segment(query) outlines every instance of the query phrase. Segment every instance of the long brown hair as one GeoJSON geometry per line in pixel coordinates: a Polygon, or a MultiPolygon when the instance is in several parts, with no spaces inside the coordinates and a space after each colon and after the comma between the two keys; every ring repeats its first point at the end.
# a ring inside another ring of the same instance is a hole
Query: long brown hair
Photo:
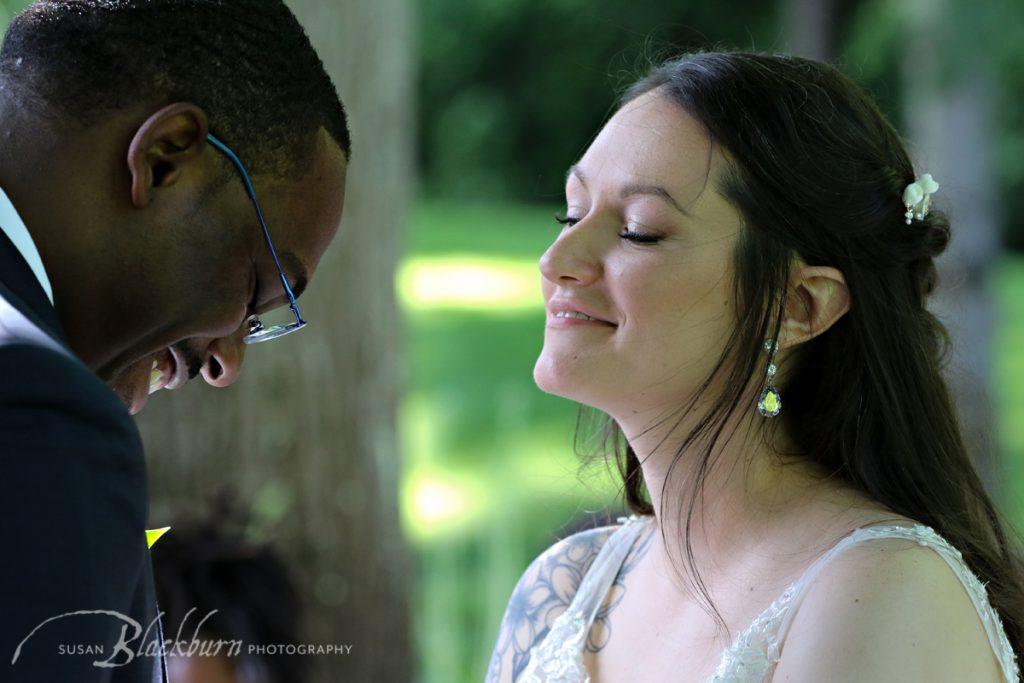
{"type": "MultiPolygon", "coordinates": [[[[720,395],[680,445],[672,464],[699,438],[709,438],[687,499],[686,536],[712,453],[727,418],[737,410],[755,410],[748,391],[752,378],[766,376],[765,339],[777,339],[793,255],[812,265],[832,266],[843,272],[851,297],[851,309],[827,330],[797,348],[786,360],[783,411],[764,428],[785,430],[801,454],[841,481],[898,513],[928,525],[963,553],[963,559],[985,586],[1016,653],[1024,649],[1024,599],[1019,542],[985,490],[965,447],[949,390],[940,373],[948,358],[951,338],[924,303],[938,283],[934,259],[945,250],[951,235],[948,216],[934,206],[925,218],[905,225],[902,191],[917,178],[901,137],[862,88],[829,64],[792,56],[700,51],[660,65],[625,92],[622,104],[655,89],[703,124],[711,140],[727,153],[726,171],[717,180],[717,190],[740,212],[744,225],[733,259],[736,326],[701,393],[726,369],[731,368],[720,395]]],[[[601,442],[611,447],[623,481],[626,504],[635,513],[652,514],[638,458],[612,419],[601,415],[601,442]]],[[[691,573],[721,626],[728,630],[700,580],[687,539],[686,554],[691,573]]],[[[581,419],[576,440],[587,431],[581,419]]]]}

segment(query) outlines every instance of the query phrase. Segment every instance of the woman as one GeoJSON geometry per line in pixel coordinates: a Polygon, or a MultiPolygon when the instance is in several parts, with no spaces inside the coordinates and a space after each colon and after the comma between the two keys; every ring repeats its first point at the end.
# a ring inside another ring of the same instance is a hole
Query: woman
{"type": "Polygon", "coordinates": [[[944,329],[924,306],[937,281],[934,260],[949,242],[949,221],[929,205],[938,185],[928,174],[917,176],[898,134],[864,92],[830,65],[793,57],[703,51],[660,66],[628,91],[620,108],[568,174],[562,230],[540,261],[548,320],[534,378],[541,389],[593,406],[607,416],[605,440],[614,450],[632,514],[623,524],[580,532],[553,545],[532,563],[512,593],[487,678],[497,681],[1017,681],[1024,609],[1019,559],[969,460],[940,368],[949,342],[944,329]]]}

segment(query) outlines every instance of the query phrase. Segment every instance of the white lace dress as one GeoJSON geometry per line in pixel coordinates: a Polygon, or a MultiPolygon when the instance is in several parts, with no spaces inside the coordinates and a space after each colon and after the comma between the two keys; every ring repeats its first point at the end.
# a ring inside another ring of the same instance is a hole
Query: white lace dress
{"type": "MultiPolygon", "coordinates": [[[[1015,683],[1019,681],[1018,664],[997,612],[991,607],[984,587],[964,562],[960,553],[930,527],[919,524],[912,526],[882,525],[859,528],[846,536],[820,557],[735,639],[732,645],[725,651],[709,683],[755,683],[763,681],[780,656],[780,647],[798,602],[805,589],[831,559],[848,547],[864,540],[886,537],[911,539],[936,550],[952,568],[965,587],[984,624],[991,645],[999,660],[1005,681],[1015,683]]],[[[629,549],[646,526],[647,517],[632,516],[618,519],[623,525],[610,536],[591,565],[570,605],[554,622],[546,637],[531,649],[529,663],[515,683],[590,683],[583,659],[584,644],[592,622],[629,549]]]]}

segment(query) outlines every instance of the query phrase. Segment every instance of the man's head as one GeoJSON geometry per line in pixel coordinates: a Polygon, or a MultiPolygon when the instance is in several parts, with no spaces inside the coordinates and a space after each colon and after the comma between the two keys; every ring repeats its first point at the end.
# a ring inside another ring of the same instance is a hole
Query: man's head
{"type": "Polygon", "coordinates": [[[137,411],[144,403],[152,381],[173,388],[200,373],[212,384],[223,387],[236,379],[242,360],[246,318],[287,304],[284,288],[238,169],[206,137],[211,132],[235,153],[247,169],[286,278],[297,296],[304,289],[340,222],[350,141],[345,111],[306,34],[283,3],[276,0],[59,0],[34,4],[12,22],[0,51],[0,129],[9,145],[0,155],[0,181],[31,230],[55,287],[55,304],[73,349],[137,411]]]}
{"type": "Polygon", "coordinates": [[[155,588],[163,617],[163,632],[168,638],[194,640],[205,654],[167,656],[169,679],[178,683],[239,683],[243,682],[288,683],[309,680],[309,658],[298,656],[265,656],[248,647],[253,643],[297,644],[305,641],[306,629],[302,598],[287,559],[272,545],[257,541],[248,510],[229,491],[216,496],[206,516],[172,522],[170,531],[153,546],[155,588]],[[229,644],[215,652],[217,641],[244,644],[229,655],[229,644]]]}

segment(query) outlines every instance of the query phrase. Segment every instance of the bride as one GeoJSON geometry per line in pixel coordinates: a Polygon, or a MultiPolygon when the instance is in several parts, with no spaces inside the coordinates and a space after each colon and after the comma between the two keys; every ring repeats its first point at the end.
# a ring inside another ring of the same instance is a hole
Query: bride
{"type": "Polygon", "coordinates": [[[660,66],[630,89],[618,110],[568,173],[562,229],[540,261],[548,318],[534,378],[541,389],[591,406],[607,417],[603,432],[621,474],[630,515],[609,526],[583,531],[555,543],[528,567],[511,595],[487,674],[488,682],[891,681],[1017,681],[1024,609],[1019,560],[964,448],[950,391],[939,376],[947,333],[924,305],[937,282],[934,261],[950,240],[948,219],[929,205],[938,185],[928,173],[917,176],[899,135],[865,92],[830,65],[794,57],[732,52],[697,52],[660,66]]]}

